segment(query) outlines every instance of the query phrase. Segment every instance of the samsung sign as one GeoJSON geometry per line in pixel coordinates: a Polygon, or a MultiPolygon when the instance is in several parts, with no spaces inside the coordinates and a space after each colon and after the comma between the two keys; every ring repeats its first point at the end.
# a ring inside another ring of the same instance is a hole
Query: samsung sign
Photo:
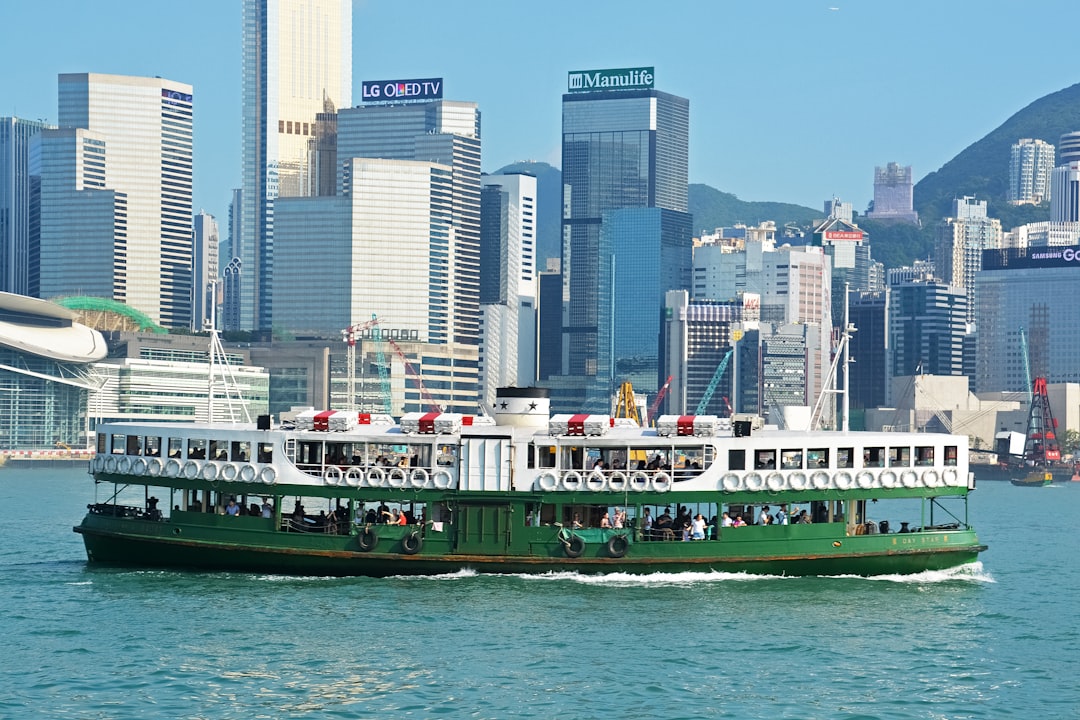
{"type": "Polygon", "coordinates": [[[366,81],[362,83],[362,101],[368,103],[435,100],[443,98],[443,78],[430,78],[428,79],[417,79],[386,81],[366,81]]]}
{"type": "Polygon", "coordinates": [[[641,67],[637,68],[611,69],[583,71],[572,71],[568,73],[568,92],[585,92],[619,90],[631,90],[650,89],[654,87],[654,67],[641,67]]]}
{"type": "Polygon", "coordinates": [[[1080,267],[1080,246],[1030,246],[1025,248],[1012,248],[984,250],[982,256],[982,270],[993,270],[1068,267],[1080,267]]]}

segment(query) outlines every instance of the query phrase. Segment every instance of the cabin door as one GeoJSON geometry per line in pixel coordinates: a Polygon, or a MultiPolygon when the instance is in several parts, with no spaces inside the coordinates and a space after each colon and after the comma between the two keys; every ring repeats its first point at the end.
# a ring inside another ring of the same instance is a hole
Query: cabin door
{"type": "Polygon", "coordinates": [[[510,506],[504,505],[459,504],[458,508],[457,552],[468,554],[497,555],[506,554],[510,541],[510,506]]]}

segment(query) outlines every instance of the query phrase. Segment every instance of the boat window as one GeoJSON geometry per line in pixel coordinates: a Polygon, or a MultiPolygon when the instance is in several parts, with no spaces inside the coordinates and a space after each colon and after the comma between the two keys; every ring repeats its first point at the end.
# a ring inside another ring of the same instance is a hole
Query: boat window
{"type": "Polygon", "coordinates": [[[776,454],[774,450],[755,450],[755,469],[770,469],[776,467],[776,454]]]}
{"type": "Polygon", "coordinates": [[[347,443],[333,442],[328,442],[326,445],[326,452],[325,456],[327,464],[338,465],[343,465],[347,463],[347,458],[351,457],[347,443]]]}
{"type": "Polygon", "coordinates": [[[102,433],[97,433],[97,452],[102,454],[106,453],[107,443],[107,435],[102,433]]]}
{"type": "MultiPolygon", "coordinates": [[[[439,448],[437,458],[437,464],[441,466],[451,466],[455,464],[456,458],[456,447],[449,445],[441,445],[439,448]]],[[[552,463],[551,467],[554,467],[554,460],[552,457],[552,463]]]]}
{"type": "Polygon", "coordinates": [[[854,452],[853,448],[837,448],[837,468],[854,468],[854,452]]]}
{"type": "Polygon", "coordinates": [[[125,449],[126,439],[126,435],[112,435],[111,445],[110,450],[111,454],[123,454],[125,449]]]}
{"type": "Polygon", "coordinates": [[[781,468],[789,470],[796,469],[803,469],[803,454],[802,450],[788,450],[786,449],[781,452],[781,468]]]}
{"type": "Polygon", "coordinates": [[[273,461],[273,445],[269,443],[259,443],[259,454],[258,461],[262,463],[269,463],[273,461]]]}
{"type": "Polygon", "coordinates": [[[891,447],[889,450],[889,467],[910,467],[910,447],[891,447]]]}
{"type": "Polygon", "coordinates": [[[125,450],[125,454],[132,455],[140,455],[141,451],[143,438],[141,436],[133,435],[129,435],[127,438],[125,450]]]}
{"type": "Polygon", "coordinates": [[[807,452],[807,466],[809,469],[822,468],[827,468],[829,465],[829,451],[826,447],[821,449],[809,449],[807,452]]]}
{"type": "Polygon", "coordinates": [[[746,452],[742,449],[737,450],[733,449],[728,451],[728,470],[746,470],[746,452]]]}
{"type": "Polygon", "coordinates": [[[234,441],[232,445],[231,459],[236,462],[245,462],[249,460],[250,456],[250,445],[248,442],[234,441]]]}
{"type": "Polygon", "coordinates": [[[194,438],[188,440],[188,448],[187,457],[193,459],[206,459],[207,441],[203,439],[192,439],[194,438]]]}
{"type": "Polygon", "coordinates": [[[161,448],[162,438],[157,436],[148,436],[145,438],[144,451],[145,455],[153,457],[160,457],[161,453],[161,448]]]}
{"type": "Polygon", "coordinates": [[[945,466],[957,466],[957,446],[945,446],[945,466]]]}
{"type": "Polygon", "coordinates": [[[169,443],[168,456],[171,458],[179,458],[182,456],[183,446],[183,439],[181,438],[169,437],[169,443]]]}
{"type": "Polygon", "coordinates": [[[555,450],[554,446],[542,445],[540,446],[534,446],[537,462],[537,466],[541,468],[555,468],[555,450]]]}
{"type": "Polygon", "coordinates": [[[884,467],[885,451],[884,447],[873,447],[871,448],[865,448],[863,452],[863,467],[884,467]]]}
{"type": "Polygon", "coordinates": [[[916,465],[923,466],[930,466],[934,464],[934,447],[916,447],[916,465]]]}
{"type": "Polygon", "coordinates": [[[552,525],[555,521],[555,506],[550,504],[534,503],[525,503],[525,525],[529,527],[536,527],[544,525],[552,525]]]}

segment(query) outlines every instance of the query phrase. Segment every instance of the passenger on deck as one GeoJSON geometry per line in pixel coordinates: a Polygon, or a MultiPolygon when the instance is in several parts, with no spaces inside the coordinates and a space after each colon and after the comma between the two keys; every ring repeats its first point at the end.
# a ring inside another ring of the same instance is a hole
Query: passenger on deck
{"type": "Polygon", "coordinates": [[[377,524],[379,519],[378,512],[373,508],[368,509],[364,517],[364,522],[367,524],[377,524]]]}
{"type": "Polygon", "coordinates": [[[733,522],[729,515],[726,511],[722,513],[721,523],[721,527],[731,527],[733,524],[733,522]]]}
{"type": "Polygon", "coordinates": [[[769,512],[769,506],[763,506],[761,512],[759,516],[759,525],[769,525],[773,523],[773,516],[769,512]]]}
{"type": "Polygon", "coordinates": [[[404,512],[399,512],[397,522],[397,524],[401,526],[408,525],[410,522],[410,518],[408,513],[404,512]]]}
{"type": "Polygon", "coordinates": [[[741,514],[736,516],[736,517],[732,524],[733,527],[744,527],[747,525],[743,518],[741,514]]]}
{"type": "Polygon", "coordinates": [[[574,529],[580,529],[583,527],[580,520],[580,516],[578,513],[574,513],[571,523],[571,527],[574,529]]]}
{"type": "Polygon", "coordinates": [[[305,515],[305,509],[298,498],[295,503],[294,509],[292,515],[292,520],[297,523],[303,523],[305,515]]]}
{"type": "Polygon", "coordinates": [[[705,529],[706,525],[705,520],[702,514],[698,513],[693,519],[691,529],[691,538],[694,540],[705,540],[705,529]]]}
{"type": "Polygon", "coordinates": [[[261,513],[260,506],[256,503],[251,503],[248,511],[248,515],[254,517],[259,517],[261,513]]]}
{"type": "Polygon", "coordinates": [[[378,506],[376,515],[378,524],[386,524],[389,520],[391,516],[388,506],[384,502],[378,506]]]}
{"type": "Polygon", "coordinates": [[[236,516],[240,514],[240,509],[236,502],[234,498],[230,498],[225,509],[225,514],[231,516],[236,516]]]}
{"type": "Polygon", "coordinates": [[[621,508],[616,508],[613,521],[613,529],[622,529],[626,526],[627,518],[626,511],[621,508]]]}
{"type": "Polygon", "coordinates": [[[261,508],[261,517],[265,518],[269,518],[273,517],[273,507],[268,498],[264,498],[261,508]]]}
{"type": "Polygon", "coordinates": [[[642,538],[646,540],[652,539],[651,537],[653,526],[653,519],[649,508],[647,507],[643,509],[642,526],[642,538]]]}
{"type": "Polygon", "coordinates": [[[775,523],[779,525],[788,525],[788,517],[785,510],[785,506],[781,505],[778,510],[775,517],[775,523]]]}
{"type": "Polygon", "coordinates": [[[605,529],[610,529],[612,526],[609,516],[606,512],[601,515],[600,524],[600,528],[605,529]]]}

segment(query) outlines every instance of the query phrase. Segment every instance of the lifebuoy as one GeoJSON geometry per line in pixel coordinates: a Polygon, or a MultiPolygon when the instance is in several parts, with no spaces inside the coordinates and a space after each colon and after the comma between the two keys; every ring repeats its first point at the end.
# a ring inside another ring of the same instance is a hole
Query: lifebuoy
{"type": "Polygon", "coordinates": [[[160,458],[152,457],[147,459],[147,474],[153,477],[157,477],[162,474],[163,464],[160,458]]]}
{"type": "Polygon", "coordinates": [[[385,471],[380,467],[371,467],[367,473],[367,487],[381,487],[385,484],[386,478],[385,471]]]}
{"type": "Polygon", "coordinates": [[[625,534],[611,536],[607,542],[606,549],[609,556],[615,558],[622,558],[627,552],[629,541],[625,534]]]}
{"type": "MultiPolygon", "coordinates": [[[[932,470],[926,470],[922,476],[922,482],[925,487],[936,487],[938,480],[938,475],[936,471],[932,470]]],[[[904,482],[904,488],[913,488],[917,487],[918,478],[916,478],[912,472],[911,484],[904,482]]]]}
{"type": "Polygon", "coordinates": [[[368,552],[374,549],[378,541],[378,536],[374,529],[370,527],[366,527],[357,534],[357,544],[361,551],[368,552]]]}
{"type": "Polygon", "coordinates": [[[209,481],[213,481],[217,479],[218,475],[218,468],[217,464],[211,461],[207,461],[200,469],[199,474],[201,478],[209,481]]]}
{"type": "Polygon", "coordinates": [[[184,464],[183,471],[184,478],[195,480],[198,477],[200,469],[197,463],[193,460],[189,460],[184,464]]]}
{"type": "Polygon", "coordinates": [[[231,463],[226,463],[222,465],[220,472],[220,476],[223,481],[230,482],[235,481],[238,477],[239,472],[237,466],[231,463]]]}
{"type": "Polygon", "coordinates": [[[585,543],[583,539],[578,536],[574,535],[569,540],[563,542],[564,550],[565,553],[568,558],[577,558],[581,556],[585,548],[585,543]]]}
{"type": "Polygon", "coordinates": [[[643,492],[647,490],[649,485],[649,479],[645,472],[641,471],[636,471],[629,477],[629,486],[632,491],[637,492],[643,492]]]}
{"type": "Polygon", "coordinates": [[[651,483],[652,489],[656,492],[666,492],[670,490],[672,485],[672,479],[665,473],[662,472],[658,473],[652,478],[651,483]]]}
{"type": "Polygon", "coordinates": [[[327,467],[324,473],[324,483],[331,486],[336,486],[341,482],[342,478],[341,469],[332,465],[327,467]]]}
{"type": "Polygon", "coordinates": [[[242,481],[248,483],[253,482],[256,478],[257,473],[255,467],[249,464],[240,468],[239,472],[239,476],[242,481]]]}
{"type": "Polygon", "coordinates": [[[106,459],[104,465],[106,472],[112,473],[116,471],[117,465],[117,459],[114,455],[109,455],[106,459]]]}
{"type": "MultiPolygon", "coordinates": [[[[449,472],[445,470],[439,470],[434,473],[432,480],[433,484],[436,489],[444,490],[449,488],[452,482],[452,478],[449,472]]],[[[557,482],[557,480],[552,472],[551,474],[553,482],[557,482]]]]}
{"type": "Polygon", "coordinates": [[[181,471],[181,466],[180,461],[174,458],[170,458],[166,463],[164,468],[165,474],[168,477],[174,478],[179,476],[181,471]]]}
{"type": "Polygon", "coordinates": [[[734,492],[740,490],[740,477],[734,473],[727,473],[722,478],[721,482],[723,490],[729,492],[734,492]]]}
{"type": "Polygon", "coordinates": [[[827,490],[830,486],[830,478],[827,472],[819,470],[814,472],[809,479],[814,489],[821,491],[827,490]]]}
{"type": "Polygon", "coordinates": [[[575,491],[580,490],[582,483],[581,475],[576,471],[569,471],[564,474],[561,481],[564,490],[571,491],[575,491]]]}
{"type": "MultiPolygon", "coordinates": [[[[873,489],[874,483],[874,478],[872,473],[864,471],[860,473],[856,476],[856,481],[859,488],[865,490],[873,489]]],[[[892,482],[895,484],[896,477],[894,471],[886,470],[881,473],[882,482],[887,474],[892,477],[892,482]]]]}
{"type": "Polygon", "coordinates": [[[790,474],[788,478],[788,484],[791,489],[797,491],[805,490],[807,486],[807,478],[806,474],[800,471],[797,471],[790,474]]]}
{"type": "Polygon", "coordinates": [[[942,483],[949,486],[957,485],[958,475],[957,470],[950,468],[945,470],[944,470],[941,476],[942,483]]]}
{"type": "Polygon", "coordinates": [[[624,492],[627,487],[627,478],[626,474],[620,471],[613,471],[608,479],[608,487],[611,491],[618,492],[624,492]]]}
{"type": "Polygon", "coordinates": [[[409,474],[409,483],[412,488],[419,489],[424,487],[429,478],[428,472],[423,468],[414,468],[409,474]]]}
{"type": "Polygon", "coordinates": [[[891,486],[885,486],[891,488],[896,487],[901,485],[906,488],[913,488],[917,486],[918,482],[918,476],[916,471],[910,470],[900,473],[899,483],[891,486]]]}
{"type": "Polygon", "coordinates": [[[414,531],[402,538],[401,543],[403,553],[409,555],[415,554],[422,548],[423,540],[419,533],[414,531]]]}
{"type": "Polygon", "coordinates": [[[272,466],[267,466],[260,471],[258,477],[263,484],[271,485],[276,483],[276,471],[272,466]]]}
{"type": "Polygon", "coordinates": [[[129,472],[131,460],[126,456],[120,456],[118,460],[116,465],[118,473],[125,474],[129,472]]]}
{"type": "Polygon", "coordinates": [[[355,467],[350,467],[344,476],[344,480],[347,485],[351,487],[359,487],[363,478],[363,471],[355,467]]]}
{"type": "Polygon", "coordinates": [[[784,477],[778,472],[772,472],[765,478],[766,485],[769,491],[777,492],[784,488],[784,477]]]}
{"type": "MultiPolygon", "coordinates": [[[[558,484],[558,479],[554,472],[550,471],[545,471],[538,476],[537,481],[538,488],[542,491],[551,491],[555,490],[558,484]]],[[[444,473],[447,471],[440,471],[439,472],[444,473]]]]}
{"type": "Polygon", "coordinates": [[[405,485],[407,480],[405,472],[402,468],[395,467],[391,469],[387,475],[387,485],[392,488],[403,488],[405,485]]]}
{"type": "MultiPolygon", "coordinates": [[[[853,483],[851,473],[842,472],[835,475],[834,479],[834,483],[837,489],[842,490],[849,490],[853,483]]],[[[870,475],[868,471],[863,471],[857,475],[865,474],[870,475]]],[[[872,481],[872,474],[871,476],[870,476],[872,481]]]]}
{"type": "Polygon", "coordinates": [[[133,475],[140,476],[144,475],[146,472],[146,460],[141,457],[136,457],[131,462],[130,467],[130,471],[133,475]]]}
{"type": "Polygon", "coordinates": [[[593,470],[587,477],[585,481],[586,488],[591,491],[596,492],[602,491],[605,489],[606,479],[601,471],[597,470],[593,470]]]}
{"type": "Polygon", "coordinates": [[[752,472],[746,475],[744,479],[744,486],[746,490],[755,492],[761,490],[764,486],[764,479],[760,473],[752,472]]]}

